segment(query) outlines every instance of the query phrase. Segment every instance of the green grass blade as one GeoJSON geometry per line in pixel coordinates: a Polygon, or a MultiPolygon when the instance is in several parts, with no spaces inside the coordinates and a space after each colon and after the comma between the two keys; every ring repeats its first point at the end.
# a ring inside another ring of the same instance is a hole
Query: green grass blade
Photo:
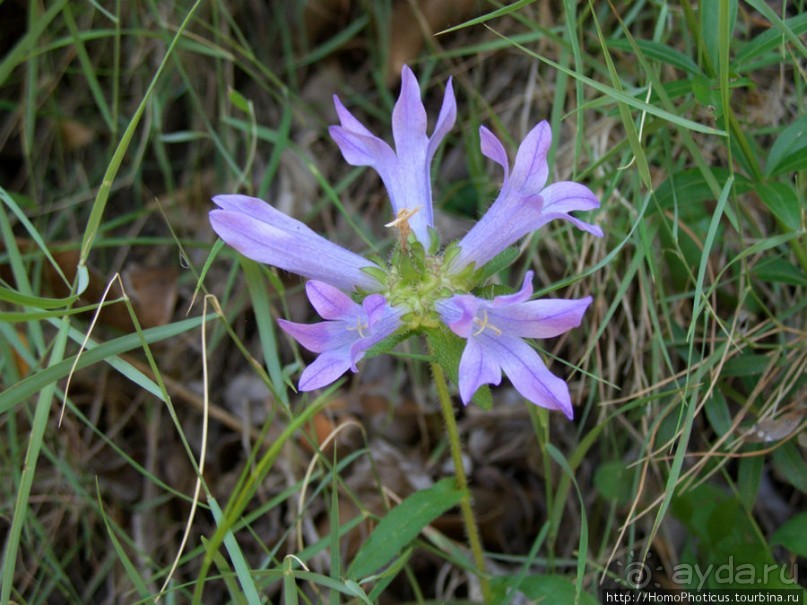
{"type": "Polygon", "coordinates": [[[580,81],[610,98],[615,102],[620,102],[633,108],[642,111],[683,128],[693,131],[722,137],[726,136],[725,130],[713,128],[674,114],[631,96],[621,91],[567,68],[548,58],[540,55],[504,35],[493,30],[496,34],[509,41],[511,45],[517,48],[526,54],[580,81]]]}
{"type": "Polygon", "coordinates": [[[108,165],[92,207],[83,236],[80,251],[79,266],[84,267],[99,229],[114,181],[150,98],[168,62],[172,57],[175,47],[189,24],[195,12],[201,4],[201,0],[196,0],[187,13],[167,49],[165,55],[160,63],[118,144],[108,165]]]}
{"type": "MultiPolygon", "coordinates": [[[[235,572],[247,603],[250,605],[260,605],[261,601],[258,591],[251,574],[249,566],[239,546],[231,529],[226,529],[223,542],[233,564],[235,572]]],[[[207,501],[217,525],[221,523],[223,516],[222,511],[215,498],[210,497],[207,501]]]]}
{"type": "MultiPolygon", "coordinates": [[[[48,420],[54,399],[56,383],[52,381],[42,387],[36,404],[35,412],[28,439],[28,445],[22,470],[10,528],[7,535],[2,568],[2,587],[0,587],[0,605],[8,605],[13,584],[21,536],[28,514],[29,498],[48,420]]],[[[49,369],[61,363],[65,350],[70,319],[65,318],[62,322],[54,339],[52,351],[49,362],[49,369]]]]}
{"type": "Polygon", "coordinates": [[[731,175],[727,180],[719,197],[716,208],[712,216],[704,245],[696,280],[693,303],[693,312],[686,340],[692,341],[699,316],[703,308],[710,303],[703,295],[705,277],[710,255],[715,245],[715,239],[718,227],[722,218],[735,179],[731,175]]]}
{"type": "MultiPolygon", "coordinates": [[[[78,370],[120,354],[137,349],[144,341],[149,344],[168,339],[198,327],[204,321],[200,316],[171,324],[141,331],[142,337],[135,332],[109,341],[83,352],[75,369],[78,370]]],[[[0,393],[0,414],[6,413],[16,405],[68,375],[76,358],[70,357],[56,362],[39,372],[30,375],[0,393]]]]}

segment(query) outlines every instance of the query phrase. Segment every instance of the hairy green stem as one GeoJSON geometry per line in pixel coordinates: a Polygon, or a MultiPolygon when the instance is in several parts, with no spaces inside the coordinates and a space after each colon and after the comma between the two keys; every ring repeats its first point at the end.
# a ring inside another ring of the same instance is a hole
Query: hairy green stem
{"type": "Polygon", "coordinates": [[[446,428],[454,467],[457,487],[462,493],[460,506],[468,541],[479,576],[484,601],[489,603],[490,595],[490,587],[485,568],[485,563],[480,536],[471,501],[471,495],[463,465],[462,452],[462,446],[451,400],[444,372],[439,363],[432,361],[431,367],[446,428]]]}

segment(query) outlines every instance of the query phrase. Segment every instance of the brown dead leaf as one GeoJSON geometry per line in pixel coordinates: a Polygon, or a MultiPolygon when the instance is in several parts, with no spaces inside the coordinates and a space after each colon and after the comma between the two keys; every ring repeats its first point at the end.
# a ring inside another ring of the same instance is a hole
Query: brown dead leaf
{"type": "Polygon", "coordinates": [[[797,409],[797,410],[783,414],[775,418],[764,419],[758,422],[748,430],[748,435],[745,440],[750,443],[768,443],[781,440],[788,437],[798,430],[801,431],[804,427],[803,421],[807,413],[807,409],[797,409]]]}
{"type": "Polygon", "coordinates": [[[123,271],[122,278],[126,292],[131,298],[138,319],[143,328],[164,325],[170,321],[177,299],[177,270],[173,267],[142,267],[132,266],[123,271]]]}
{"type": "Polygon", "coordinates": [[[391,78],[398,78],[403,65],[415,58],[420,51],[427,37],[431,36],[435,33],[460,23],[477,12],[479,3],[474,0],[421,0],[417,1],[401,0],[395,5],[391,19],[391,34],[388,69],[391,78]]]}
{"type": "MultiPolygon", "coordinates": [[[[156,267],[144,268],[133,266],[125,270],[120,277],[142,329],[163,325],[170,320],[177,297],[177,272],[175,268],[156,267]]],[[[134,331],[134,324],[127,308],[123,302],[104,306],[100,311],[99,319],[102,323],[127,332],[134,331]]],[[[89,267],[89,282],[86,290],[81,298],[84,304],[94,304],[100,302],[108,285],[108,280],[94,268],[89,267]]],[[[52,256],[69,283],[75,280],[80,251],[74,250],[55,252],[52,256]]],[[[69,295],[69,289],[54,267],[46,266],[46,277],[49,285],[57,296],[65,297],[69,295]]],[[[119,281],[115,280],[109,288],[106,300],[113,300],[124,296],[119,281]]]]}
{"type": "Polygon", "coordinates": [[[67,150],[72,151],[83,148],[89,144],[95,136],[95,132],[91,129],[78,121],[71,119],[67,119],[59,122],[59,129],[62,141],[67,150]]]}

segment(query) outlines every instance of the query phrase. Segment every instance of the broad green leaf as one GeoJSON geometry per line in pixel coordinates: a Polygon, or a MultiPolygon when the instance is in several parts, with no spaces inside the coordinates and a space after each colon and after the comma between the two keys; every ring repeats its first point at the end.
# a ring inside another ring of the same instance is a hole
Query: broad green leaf
{"type": "MultiPolygon", "coordinates": [[[[236,539],[231,529],[225,531],[224,543],[225,547],[232,563],[241,588],[242,593],[236,593],[230,597],[243,596],[249,605],[260,605],[261,601],[258,593],[258,589],[252,576],[250,568],[236,539]]],[[[217,525],[220,526],[223,518],[223,513],[215,498],[209,497],[207,502],[211,509],[212,514],[217,525]]]]}
{"type": "Polygon", "coordinates": [[[801,557],[807,557],[807,512],[801,512],[792,517],[778,528],[772,536],[770,541],[771,545],[781,545],[791,552],[801,557]]]}
{"type": "Polygon", "coordinates": [[[625,462],[617,460],[603,463],[597,469],[594,476],[594,485],[597,490],[605,499],[623,504],[631,501],[633,497],[633,482],[635,473],[633,468],[629,468],[625,462]]]}
{"type": "MultiPolygon", "coordinates": [[[[665,44],[653,41],[636,39],[635,41],[637,45],[648,58],[673,66],[692,75],[696,75],[701,73],[700,69],[695,61],[688,56],[673,48],[665,44]]],[[[620,38],[610,38],[607,42],[609,48],[630,52],[633,52],[632,46],[628,40],[620,38]]]]}
{"type": "Polygon", "coordinates": [[[772,8],[763,0],[744,0],[762,14],[766,18],[771,22],[774,30],[790,43],[793,47],[802,57],[807,58],[807,46],[791,27],[789,21],[782,20],[772,8]]]}
{"type": "Polygon", "coordinates": [[[766,370],[770,362],[770,357],[762,354],[753,354],[745,352],[730,359],[724,365],[721,374],[724,377],[746,377],[761,376],[766,370]]]}
{"type": "Polygon", "coordinates": [[[484,283],[486,280],[512,264],[518,257],[521,251],[516,247],[512,246],[507,248],[498,254],[480,270],[480,275],[477,283],[484,283]]]}
{"type": "Polygon", "coordinates": [[[718,34],[721,22],[720,15],[720,11],[727,8],[729,12],[727,22],[728,30],[729,28],[727,39],[731,41],[736,19],[738,6],[737,5],[737,0],[710,0],[711,1],[700,3],[700,11],[702,39],[705,46],[705,51],[711,63],[712,67],[716,74],[719,64],[719,40],[720,36],[718,34]]]}
{"type": "MultiPolygon", "coordinates": [[[[758,195],[765,205],[777,219],[791,231],[796,231],[800,228],[801,218],[801,214],[804,203],[799,198],[792,186],[786,183],[766,183],[758,185],[757,189],[758,195]]],[[[804,149],[804,155],[807,156],[807,149],[804,149]]]]}
{"type": "Polygon", "coordinates": [[[763,281],[770,283],[783,283],[796,286],[803,286],[807,285],[807,276],[800,268],[784,258],[770,258],[760,262],[752,268],[752,272],[755,277],[763,281]]]}
{"type": "Polygon", "coordinates": [[[61,309],[68,307],[78,300],[78,296],[73,296],[57,299],[23,294],[16,290],[4,287],[0,287],[0,301],[8,302],[14,305],[46,310],[61,309]]]}
{"type": "Polygon", "coordinates": [[[766,463],[765,456],[760,455],[758,456],[747,456],[740,459],[738,463],[737,482],[737,489],[738,495],[747,510],[753,510],[758,496],[763,471],[766,463]]]}
{"type": "Polygon", "coordinates": [[[710,424],[715,431],[717,435],[722,436],[731,430],[732,422],[732,416],[727,404],[724,396],[720,391],[715,390],[712,396],[705,405],[705,412],[710,424]]]}
{"type": "Polygon", "coordinates": [[[787,172],[790,172],[807,168],[807,114],[796,120],[782,131],[772,145],[766,161],[766,174],[771,177],[787,172]]]}
{"type": "Polygon", "coordinates": [[[803,493],[807,493],[807,462],[798,447],[791,441],[784,444],[773,452],[772,458],[774,467],[782,478],[803,493]]]}
{"type": "MultiPolygon", "coordinates": [[[[676,208],[684,215],[693,211],[698,214],[706,215],[702,202],[716,198],[700,169],[695,168],[672,175],[657,188],[655,196],[659,207],[666,210],[676,208]]],[[[739,195],[747,192],[753,189],[752,181],[741,175],[735,173],[734,192],[739,195]]],[[[710,172],[721,188],[731,175],[728,169],[721,168],[712,168],[710,172]]],[[[647,214],[651,214],[655,211],[651,208],[647,214]]]]}
{"type": "Polygon", "coordinates": [[[349,578],[359,580],[374,573],[391,561],[396,555],[413,541],[424,528],[445,512],[459,504],[463,493],[457,488],[453,478],[447,478],[436,483],[430,488],[418,491],[408,497],[384,516],[365,543],[361,547],[346,573],[349,578]]]}
{"type": "MultiPolygon", "coordinates": [[[[573,581],[564,576],[547,574],[543,575],[528,576],[521,578],[507,576],[495,577],[492,583],[494,592],[494,602],[502,603],[507,593],[507,589],[511,587],[515,580],[519,580],[517,589],[529,602],[540,603],[575,603],[575,586],[573,581]]],[[[583,592],[580,596],[579,605],[597,605],[597,599],[588,593],[583,592]]]]}

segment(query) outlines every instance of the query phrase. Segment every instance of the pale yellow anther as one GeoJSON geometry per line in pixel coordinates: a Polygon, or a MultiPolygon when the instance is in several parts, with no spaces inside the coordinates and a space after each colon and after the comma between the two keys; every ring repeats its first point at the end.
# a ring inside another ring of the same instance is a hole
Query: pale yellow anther
{"type": "Polygon", "coordinates": [[[362,324],[361,319],[357,319],[356,325],[347,328],[348,331],[356,331],[359,333],[359,337],[362,338],[366,337],[364,330],[368,327],[367,324],[362,324]]]}
{"type": "Polygon", "coordinates": [[[399,233],[399,241],[402,249],[406,250],[407,244],[407,240],[411,230],[409,223],[409,219],[416,214],[422,209],[422,206],[418,206],[414,208],[403,208],[398,211],[394,220],[389,223],[385,224],[385,227],[394,227],[398,229],[399,233]]]}
{"type": "Polygon", "coordinates": [[[498,336],[502,335],[502,331],[494,326],[488,323],[488,315],[486,309],[482,309],[482,315],[483,315],[482,319],[475,317],[473,321],[475,324],[479,325],[479,329],[473,333],[473,336],[477,336],[481,334],[486,328],[491,330],[493,332],[498,336]]]}
{"type": "Polygon", "coordinates": [[[396,227],[400,229],[402,224],[406,224],[408,228],[408,220],[422,209],[422,206],[418,206],[414,208],[403,208],[398,211],[394,220],[389,223],[385,224],[385,227],[396,227]]]}

